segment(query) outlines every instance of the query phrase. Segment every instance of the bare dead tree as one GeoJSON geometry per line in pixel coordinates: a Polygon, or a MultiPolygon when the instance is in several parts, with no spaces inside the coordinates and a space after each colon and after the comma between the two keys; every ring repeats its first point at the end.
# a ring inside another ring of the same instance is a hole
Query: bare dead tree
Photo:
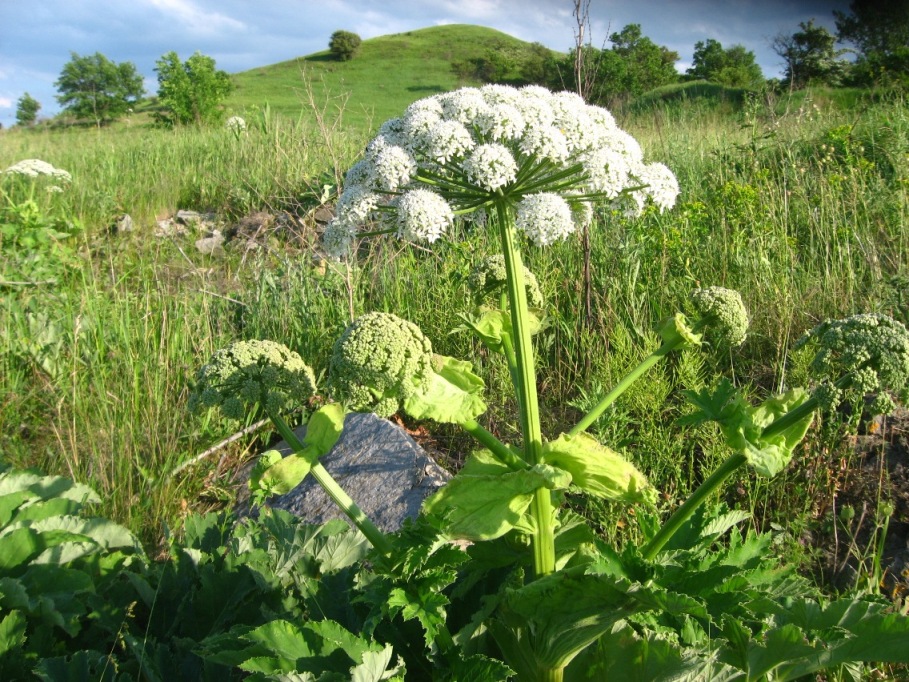
{"type": "MultiPolygon", "coordinates": [[[[596,69],[591,69],[585,56],[586,48],[589,44],[590,22],[589,16],[590,0],[573,0],[574,4],[573,15],[575,22],[575,61],[574,65],[577,93],[587,102],[596,81],[596,69]],[[585,42],[585,34],[588,38],[585,42]]],[[[591,246],[589,226],[584,225],[581,236],[583,255],[583,292],[585,324],[589,327],[592,323],[593,316],[592,305],[591,246]]]]}

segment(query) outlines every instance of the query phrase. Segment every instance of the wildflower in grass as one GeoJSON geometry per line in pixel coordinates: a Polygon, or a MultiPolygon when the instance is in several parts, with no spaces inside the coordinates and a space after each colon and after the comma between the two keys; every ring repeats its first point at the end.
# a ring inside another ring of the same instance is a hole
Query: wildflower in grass
{"type": "Polygon", "coordinates": [[[18,162],[6,168],[3,172],[4,174],[17,175],[33,178],[37,178],[41,176],[46,176],[66,182],[72,182],[71,174],[64,170],[56,168],[52,165],[44,161],[37,159],[27,159],[18,162]]]}
{"type": "Polygon", "coordinates": [[[208,363],[197,372],[195,389],[190,398],[189,407],[190,411],[199,411],[206,408],[219,407],[227,418],[244,419],[247,406],[258,404],[271,414],[276,414],[290,407],[305,404],[315,392],[316,383],[313,371],[298,354],[279,343],[265,340],[250,340],[237,342],[215,352],[208,363]]]}
{"type": "Polygon", "coordinates": [[[232,132],[238,134],[247,130],[247,123],[241,116],[230,116],[225,123],[225,127],[232,132]]]}

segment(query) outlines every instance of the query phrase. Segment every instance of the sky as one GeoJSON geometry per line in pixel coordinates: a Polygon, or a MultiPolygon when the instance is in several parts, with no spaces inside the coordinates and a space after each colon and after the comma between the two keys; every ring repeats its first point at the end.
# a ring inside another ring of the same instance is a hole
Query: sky
{"type": "MultiPolygon", "coordinates": [[[[234,73],[325,50],[332,32],[341,29],[355,32],[364,39],[443,24],[462,23],[487,26],[558,51],[568,51],[574,44],[573,0],[11,0],[0,0],[0,122],[6,127],[15,123],[16,103],[25,91],[41,103],[40,117],[58,113],[54,83],[73,52],[83,56],[100,52],[115,62],[132,61],[143,76],[149,95],[158,89],[153,66],[163,54],[175,50],[183,61],[197,51],[215,58],[218,68],[234,73]]],[[[774,36],[796,32],[799,22],[811,19],[834,32],[833,9],[847,10],[848,0],[590,0],[590,44],[608,47],[608,35],[631,23],[641,24],[643,35],[681,55],[676,67],[681,73],[690,66],[695,43],[712,37],[726,48],[738,43],[753,51],[766,77],[782,76],[782,61],[769,46],[774,36]]]]}

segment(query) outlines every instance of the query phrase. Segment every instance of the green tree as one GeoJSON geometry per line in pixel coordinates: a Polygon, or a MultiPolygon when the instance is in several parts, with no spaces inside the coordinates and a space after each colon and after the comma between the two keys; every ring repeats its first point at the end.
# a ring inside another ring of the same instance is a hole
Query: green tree
{"type": "Polygon", "coordinates": [[[815,25],[813,19],[799,24],[799,30],[792,34],[780,34],[773,39],[772,48],[786,63],[785,80],[791,88],[799,89],[811,84],[835,86],[841,84],[849,65],[839,57],[846,51],[834,49],[836,38],[826,27],[815,25]]]}
{"type": "Polygon", "coordinates": [[[59,79],[54,83],[59,93],[57,100],[65,109],[79,119],[91,119],[99,126],[122,115],[144,95],[142,77],[132,62],[114,63],[98,51],[94,55],[80,56],[72,51],[70,61],[64,66],[59,79]]]}
{"type": "Polygon", "coordinates": [[[685,72],[690,79],[701,79],[732,87],[755,87],[760,85],[764,79],[760,67],[756,62],[754,53],[748,50],[742,45],[735,45],[725,50],[720,42],[712,39],[695,43],[692,67],[685,72]]]}
{"type": "Polygon", "coordinates": [[[32,126],[36,122],[37,114],[41,107],[40,103],[26,92],[20,98],[17,102],[16,119],[18,125],[23,126],[32,126]]]}
{"type": "Polygon", "coordinates": [[[170,124],[201,124],[217,120],[221,114],[220,105],[232,90],[233,86],[229,74],[216,68],[214,59],[197,52],[182,63],[176,52],[172,51],[162,56],[156,63],[155,69],[158,79],[158,100],[164,110],[164,114],[159,114],[159,119],[170,124]]]}
{"type": "Polygon", "coordinates": [[[678,81],[679,77],[674,65],[679,58],[678,53],[656,44],[650,38],[643,36],[640,24],[628,24],[621,31],[611,34],[609,39],[612,44],[611,51],[624,62],[621,70],[624,71],[623,91],[633,96],[637,96],[649,90],[678,81]]]}
{"type": "Polygon", "coordinates": [[[867,85],[873,83],[898,84],[909,89],[909,0],[880,0],[870,1],[852,0],[848,12],[834,11],[838,40],[853,44],[857,49],[859,57],[854,69],[855,83],[867,85]]]}
{"type": "Polygon", "coordinates": [[[346,61],[353,58],[361,45],[361,38],[355,33],[343,30],[337,30],[331,36],[329,46],[330,51],[341,61],[346,61]]]}

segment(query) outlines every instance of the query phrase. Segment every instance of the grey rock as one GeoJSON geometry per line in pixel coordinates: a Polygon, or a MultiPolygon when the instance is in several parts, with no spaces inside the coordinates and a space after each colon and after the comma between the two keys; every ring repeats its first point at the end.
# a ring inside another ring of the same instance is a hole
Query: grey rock
{"type": "Polygon", "coordinates": [[[173,237],[185,235],[187,231],[185,226],[176,223],[170,219],[157,221],[157,227],[153,236],[160,237],[173,237]]]}
{"type": "Polygon", "coordinates": [[[121,217],[120,217],[116,223],[115,229],[117,233],[125,233],[132,232],[134,228],[134,224],[133,220],[129,214],[125,214],[121,217]]]}
{"type": "Polygon", "coordinates": [[[334,211],[332,207],[328,206],[321,206],[313,212],[313,217],[316,222],[322,224],[326,224],[334,218],[334,211]]]}
{"type": "Polygon", "coordinates": [[[176,222],[184,225],[191,226],[202,222],[202,215],[196,211],[186,210],[178,210],[174,218],[176,222]]]}
{"type": "MultiPolygon", "coordinates": [[[[451,477],[403,429],[373,414],[353,413],[347,415],[343,432],[335,447],[319,460],[371,520],[386,533],[400,529],[405,519],[416,517],[425,498],[443,485],[451,477]]],[[[266,505],[291,512],[310,523],[321,524],[336,518],[347,519],[310,475],[290,493],[271,498],[266,505]]],[[[255,513],[249,509],[247,484],[252,463],[241,473],[242,491],[237,510],[241,515],[255,513]]],[[[283,440],[275,448],[285,456],[292,451],[283,440]]],[[[300,427],[295,431],[301,439],[305,433],[305,427],[300,427]]]]}
{"type": "Polygon", "coordinates": [[[207,255],[223,255],[224,251],[223,246],[225,239],[219,230],[214,230],[208,236],[195,241],[195,248],[201,253],[207,255]]]}

